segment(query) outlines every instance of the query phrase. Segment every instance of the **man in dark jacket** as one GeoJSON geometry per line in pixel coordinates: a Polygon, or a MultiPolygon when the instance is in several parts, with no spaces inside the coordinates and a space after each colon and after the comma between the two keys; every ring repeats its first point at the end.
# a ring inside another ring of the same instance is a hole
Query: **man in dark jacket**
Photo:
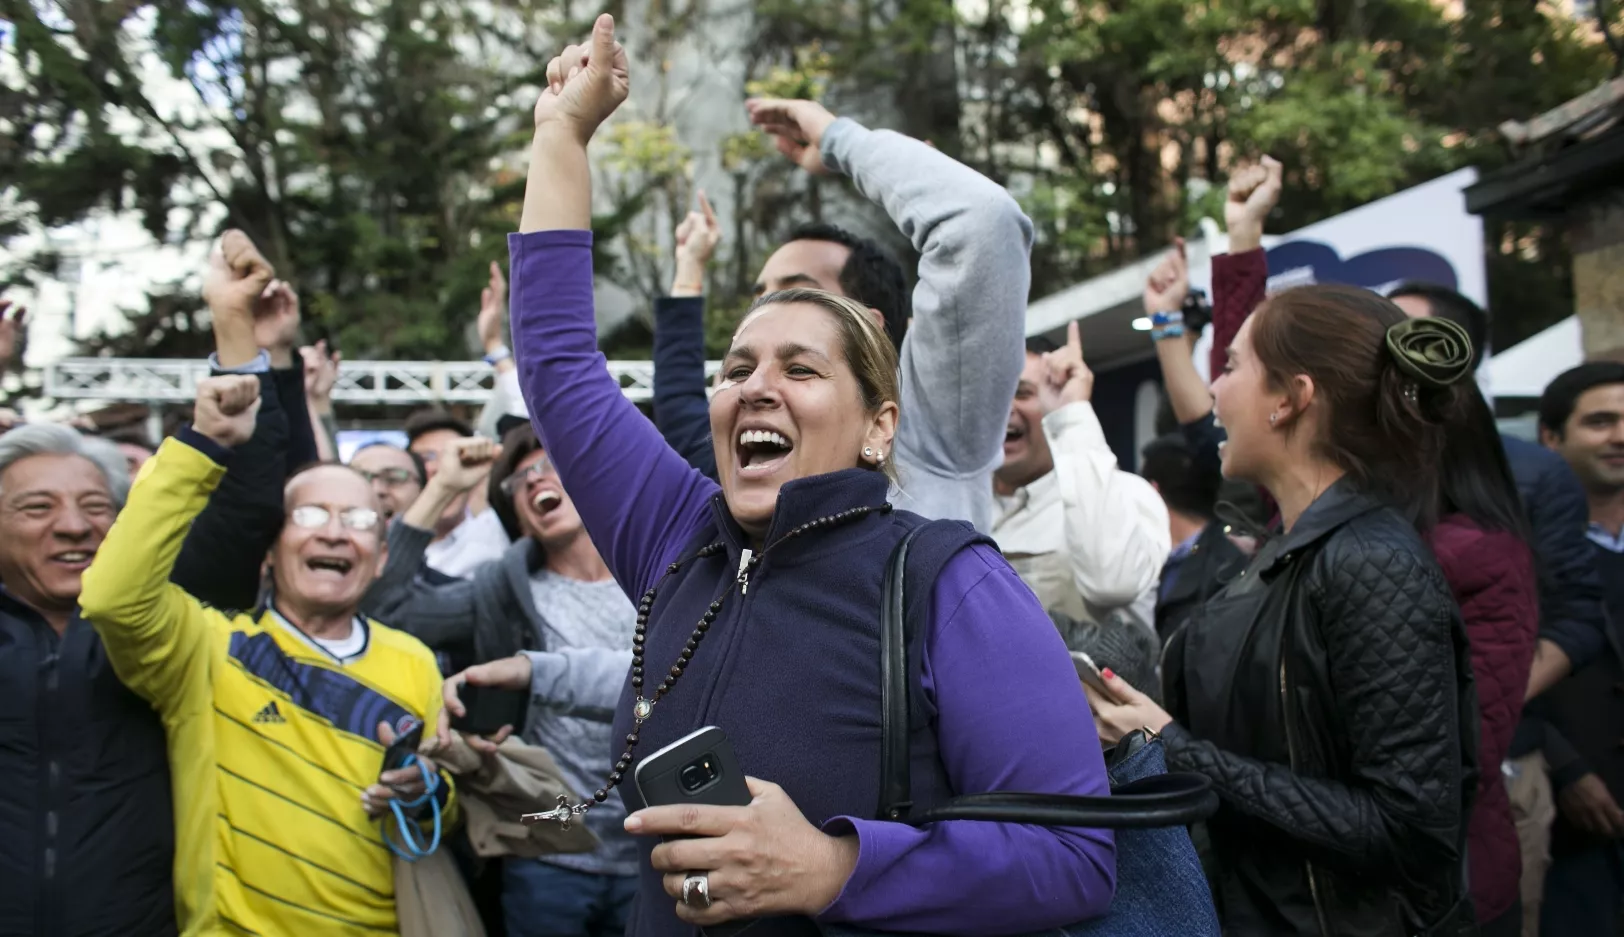
{"type": "Polygon", "coordinates": [[[1187,618],[1245,566],[1245,556],[1229,538],[1224,524],[1215,519],[1214,512],[1222,477],[1202,466],[1182,433],[1175,432],[1152,441],[1143,451],[1140,474],[1152,483],[1168,507],[1173,547],[1161,573],[1155,616],[1156,631],[1164,642],[1187,618]]]}
{"type": "MultiPolygon", "coordinates": [[[[125,457],[114,445],[57,425],[25,426],[0,437],[0,603],[0,769],[14,782],[14,796],[0,799],[0,937],[115,937],[174,934],[176,929],[171,873],[174,833],[164,727],[150,706],[118,682],[96,632],[78,615],[79,575],[88,564],[130,487],[125,457]]],[[[291,365],[298,320],[296,300],[280,291],[268,302],[239,308],[213,300],[216,373],[251,372],[260,377],[262,402],[253,438],[238,449],[244,469],[230,474],[192,526],[171,578],[193,595],[222,608],[249,608],[257,599],[260,565],[282,522],[281,490],[290,468],[314,459],[315,445],[304,402],[302,370],[291,365]]]]}
{"type": "Polygon", "coordinates": [[[1624,753],[1624,638],[1618,631],[1624,619],[1624,363],[1598,362],[1579,366],[1558,376],[1546,389],[1540,404],[1540,440],[1564,457],[1584,486],[1589,508],[1588,539],[1605,588],[1609,623],[1607,646],[1596,660],[1547,694],[1542,707],[1551,731],[1570,744],[1575,754],[1564,764],[1552,763],[1552,778],[1560,811],[1552,835],[1552,863],[1548,876],[1540,930],[1547,935],[1615,935],[1620,901],[1624,899],[1624,753]]]}

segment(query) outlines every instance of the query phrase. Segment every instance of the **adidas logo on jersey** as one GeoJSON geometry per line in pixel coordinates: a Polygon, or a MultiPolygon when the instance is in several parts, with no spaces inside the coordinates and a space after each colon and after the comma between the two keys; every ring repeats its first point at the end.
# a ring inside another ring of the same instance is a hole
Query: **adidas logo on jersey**
{"type": "Polygon", "coordinates": [[[269,702],[253,717],[252,721],[257,724],[285,724],[286,720],[280,712],[275,700],[269,702]]]}

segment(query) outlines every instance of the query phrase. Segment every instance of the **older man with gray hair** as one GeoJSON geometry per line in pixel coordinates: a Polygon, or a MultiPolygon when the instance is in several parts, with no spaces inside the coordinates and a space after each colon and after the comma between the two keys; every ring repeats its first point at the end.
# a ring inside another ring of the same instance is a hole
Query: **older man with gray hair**
{"type": "Polygon", "coordinates": [[[49,933],[63,935],[172,934],[176,932],[171,873],[174,836],[164,729],[155,711],[116,678],[98,635],[77,611],[82,578],[130,490],[125,458],[111,442],[84,437],[65,425],[24,425],[0,436],[0,713],[0,774],[8,779],[10,795],[0,800],[0,935],[49,933]]]}

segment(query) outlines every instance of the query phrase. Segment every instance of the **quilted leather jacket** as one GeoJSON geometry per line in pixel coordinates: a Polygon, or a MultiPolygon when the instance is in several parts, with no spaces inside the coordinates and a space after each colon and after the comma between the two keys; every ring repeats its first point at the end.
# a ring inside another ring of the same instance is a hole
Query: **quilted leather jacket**
{"type": "Polygon", "coordinates": [[[1317,499],[1289,532],[1266,543],[1249,566],[1169,641],[1163,667],[1164,695],[1174,720],[1163,733],[1170,770],[1196,771],[1212,779],[1223,804],[1208,826],[1212,887],[1227,934],[1397,937],[1469,933],[1470,907],[1464,883],[1464,835],[1477,776],[1477,715],[1469,652],[1459,610],[1430,552],[1412,525],[1343,478],[1317,499]]]}

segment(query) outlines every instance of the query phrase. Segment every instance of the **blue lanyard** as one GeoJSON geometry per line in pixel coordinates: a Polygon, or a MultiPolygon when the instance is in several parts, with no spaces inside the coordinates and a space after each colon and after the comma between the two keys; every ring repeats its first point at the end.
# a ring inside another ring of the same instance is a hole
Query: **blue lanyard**
{"type": "Polygon", "coordinates": [[[437,849],[441,839],[442,829],[441,807],[436,795],[441,782],[438,772],[430,770],[429,766],[413,754],[406,757],[403,767],[418,766],[425,782],[425,792],[416,799],[408,802],[392,799],[389,804],[400,839],[399,843],[390,836],[388,820],[384,821],[383,836],[387,845],[396,856],[407,862],[414,862],[432,855],[437,849]],[[433,826],[432,837],[426,846],[422,843],[422,833],[416,822],[406,816],[406,811],[422,807],[426,802],[431,806],[433,826]]]}

